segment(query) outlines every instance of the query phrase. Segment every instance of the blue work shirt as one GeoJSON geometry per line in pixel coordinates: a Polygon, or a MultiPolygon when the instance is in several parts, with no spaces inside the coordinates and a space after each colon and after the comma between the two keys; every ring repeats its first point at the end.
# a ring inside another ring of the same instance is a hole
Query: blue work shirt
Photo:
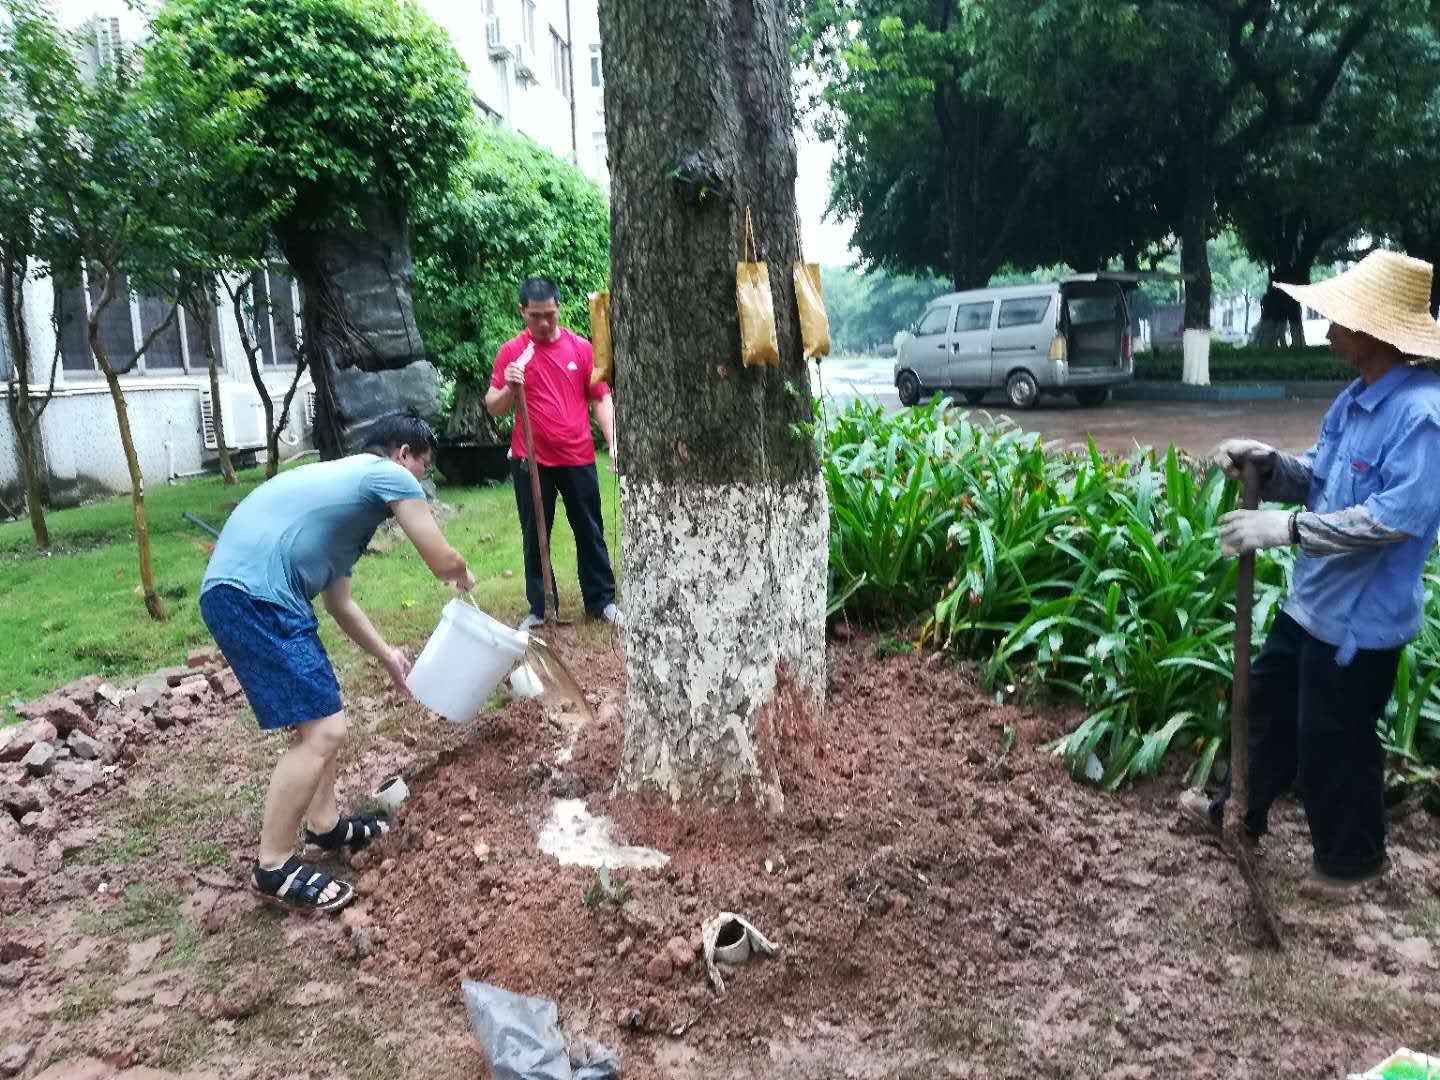
{"type": "Polygon", "coordinates": [[[1337,663],[1347,665],[1359,649],[1394,649],[1417,635],[1422,621],[1422,572],[1440,527],[1440,375],[1402,363],[1368,386],[1359,378],[1340,394],[1325,415],[1318,442],[1302,458],[1313,472],[1306,507],[1320,515],[1362,505],[1380,524],[1411,536],[1402,542],[1344,554],[1296,556],[1289,595],[1282,608],[1314,637],[1338,647],[1337,663]]]}
{"type": "Polygon", "coordinates": [[[350,576],[354,564],[380,524],[389,516],[391,501],[426,498],[420,482],[399,463],[371,454],[360,454],[333,461],[307,465],[282,473],[258,487],[233,510],[221,533],[202,582],[201,593],[218,584],[230,585],[256,598],[278,604],[307,619],[313,619],[312,599],[340,578],[350,576]]]}

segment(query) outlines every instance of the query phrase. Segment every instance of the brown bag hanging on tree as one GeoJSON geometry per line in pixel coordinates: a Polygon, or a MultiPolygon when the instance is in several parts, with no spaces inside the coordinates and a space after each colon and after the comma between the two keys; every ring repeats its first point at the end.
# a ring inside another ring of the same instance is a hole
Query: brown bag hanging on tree
{"type": "Polygon", "coordinates": [[[591,330],[591,340],[593,356],[593,368],[590,382],[592,386],[600,382],[611,382],[613,377],[613,357],[609,318],[609,291],[598,291],[588,294],[591,330]]]}
{"type": "Polygon", "coordinates": [[[754,241],[750,212],[747,206],[745,214],[745,244],[747,261],[737,263],[736,278],[736,294],[740,328],[741,354],[744,366],[779,366],[778,340],[767,263],[754,260],[758,253],[754,241]]]}
{"type": "Polygon", "coordinates": [[[822,294],[819,265],[802,262],[796,262],[793,268],[793,277],[805,359],[818,358],[829,355],[830,350],[830,332],[822,294]]]}

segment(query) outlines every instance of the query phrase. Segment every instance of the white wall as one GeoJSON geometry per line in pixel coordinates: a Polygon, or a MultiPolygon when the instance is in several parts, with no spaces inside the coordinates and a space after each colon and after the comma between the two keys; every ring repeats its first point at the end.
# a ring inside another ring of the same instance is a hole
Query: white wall
{"type": "Polygon", "coordinates": [[[609,183],[602,150],[596,151],[594,133],[603,133],[603,114],[597,120],[598,89],[591,87],[590,46],[599,42],[597,0],[569,0],[567,21],[567,0],[436,0],[421,0],[421,7],[447,31],[470,74],[470,87],[477,101],[504,126],[527,135],[603,183],[609,183]],[[576,98],[572,129],[572,107],[555,69],[552,31],[571,44],[570,65],[576,98]],[[501,21],[501,41],[511,55],[504,58],[492,56],[487,41],[486,20],[492,13],[501,21]],[[535,81],[517,78],[516,45],[522,49],[535,81]],[[528,30],[533,6],[533,46],[528,30]]]}

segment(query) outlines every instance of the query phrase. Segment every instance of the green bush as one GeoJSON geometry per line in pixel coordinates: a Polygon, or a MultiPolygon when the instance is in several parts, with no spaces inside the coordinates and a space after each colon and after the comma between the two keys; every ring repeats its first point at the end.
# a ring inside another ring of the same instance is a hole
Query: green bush
{"type": "Polygon", "coordinates": [[[420,201],[412,210],[415,303],[418,323],[429,355],[445,375],[459,383],[482,386],[488,381],[495,351],[524,328],[517,309],[517,288],[527,276],[546,276],[555,280],[561,289],[561,323],[579,334],[589,335],[588,293],[605,287],[609,269],[609,210],[603,191],[576,168],[529,139],[486,124],[476,124],[466,158],[447,188],[420,201]]]}
{"type": "MultiPolygon", "coordinates": [[[[1214,344],[1209,358],[1211,382],[1305,381],[1352,380],[1357,373],[1337,357],[1325,346],[1291,350],[1272,350],[1253,348],[1237,348],[1214,344]]],[[[1177,350],[1160,350],[1136,354],[1135,375],[1136,380],[1179,382],[1182,376],[1183,354],[1177,350]]]]}
{"type": "MultiPolygon", "coordinates": [[[[938,397],[930,406],[887,416],[881,409],[858,402],[823,426],[821,438],[831,517],[830,566],[832,604],[863,618],[931,612],[920,639],[977,659],[984,684],[1010,683],[1071,695],[1084,704],[1087,718],[1055,747],[1079,775],[1093,752],[1103,764],[1102,785],[1112,789],[1131,778],[1155,774],[1171,749],[1188,751],[1187,776],[1201,781],[1228,742],[1236,564],[1218,553],[1217,519],[1235,504],[1236,488],[1216,470],[1203,471],[1172,447],[1162,458],[1142,452],[1123,459],[1045,449],[1038,438],[1006,425],[977,424],[938,397]]],[[[1427,579],[1432,617],[1402,663],[1382,735],[1410,779],[1435,778],[1440,753],[1440,558],[1427,579]]],[[[1287,584],[1291,556],[1279,551],[1257,559],[1255,641],[1263,640],[1287,584]]]]}

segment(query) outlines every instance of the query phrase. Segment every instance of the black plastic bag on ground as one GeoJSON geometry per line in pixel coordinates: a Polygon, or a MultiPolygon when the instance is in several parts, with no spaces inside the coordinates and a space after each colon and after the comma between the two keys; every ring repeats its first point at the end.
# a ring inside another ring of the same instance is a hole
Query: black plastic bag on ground
{"type": "Polygon", "coordinates": [[[462,984],[462,996],[474,1030],[490,1065],[495,1080],[614,1080],[620,1076],[620,1060],[614,1052],[587,1043],[587,1063],[573,1070],[564,1038],[558,1026],[558,1009],[553,1001],[520,995],[489,984],[465,980],[462,984]]]}

